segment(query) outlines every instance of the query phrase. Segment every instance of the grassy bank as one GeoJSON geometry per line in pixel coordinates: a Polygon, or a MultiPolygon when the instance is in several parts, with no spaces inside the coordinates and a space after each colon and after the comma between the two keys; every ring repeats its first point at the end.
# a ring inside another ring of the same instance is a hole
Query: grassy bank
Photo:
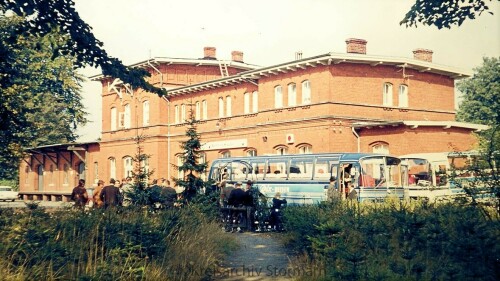
{"type": "Polygon", "coordinates": [[[153,214],[141,209],[126,209],[121,212],[96,210],[85,212],[69,209],[47,212],[42,209],[22,210],[0,209],[0,275],[3,280],[200,280],[206,278],[229,249],[235,245],[233,238],[222,232],[217,224],[208,218],[196,207],[187,207],[181,209],[161,212],[153,214]]]}

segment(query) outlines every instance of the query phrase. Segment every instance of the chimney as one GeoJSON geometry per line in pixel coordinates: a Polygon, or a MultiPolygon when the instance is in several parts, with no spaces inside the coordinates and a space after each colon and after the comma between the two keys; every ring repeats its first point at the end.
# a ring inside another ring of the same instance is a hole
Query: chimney
{"type": "Polygon", "coordinates": [[[428,49],[426,49],[418,48],[413,51],[414,57],[414,59],[428,62],[432,62],[432,57],[433,51],[428,49]]]}
{"type": "Polygon", "coordinates": [[[216,60],[216,48],[214,47],[204,47],[204,59],[207,59],[216,60]]]}
{"type": "Polygon", "coordinates": [[[231,53],[232,57],[232,61],[239,62],[243,62],[243,52],[239,51],[232,51],[231,53]]]}
{"type": "Polygon", "coordinates": [[[366,47],[367,41],[362,39],[350,38],[349,37],[346,41],[347,53],[351,53],[366,54],[366,47]]]}

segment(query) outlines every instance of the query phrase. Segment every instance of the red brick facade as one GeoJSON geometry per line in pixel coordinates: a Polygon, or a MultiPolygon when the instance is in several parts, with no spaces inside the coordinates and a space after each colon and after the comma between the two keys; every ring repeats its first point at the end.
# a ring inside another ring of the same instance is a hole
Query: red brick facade
{"type": "MultiPolygon", "coordinates": [[[[472,149],[477,141],[471,132],[477,128],[455,122],[454,97],[454,79],[464,74],[454,70],[438,67],[429,62],[416,59],[368,56],[358,49],[351,51],[349,44],[363,43],[366,53],[366,40],[348,41],[348,54],[327,54],[263,68],[259,68],[243,63],[243,53],[234,51],[231,62],[215,60],[215,48],[204,48],[204,59],[155,59],[135,65],[149,70],[151,74],[150,81],[157,86],[168,88],[169,94],[164,98],[135,89],[129,90],[113,78],[98,76],[93,78],[102,82],[102,138],[100,142],[85,145],[87,170],[82,176],[76,173],[80,159],[71,158],[72,180],[69,185],[46,186],[44,190],[71,190],[79,177],[84,177],[93,184],[98,178],[107,181],[113,174],[111,164],[115,165],[114,176],[120,179],[125,177],[125,158],[136,154],[135,135],[145,136],[144,153],[150,155],[148,166],[155,171],[153,177],[176,177],[177,173],[171,164],[176,163],[186,128],[183,117],[188,118],[190,108],[201,119],[197,126],[208,162],[227,153],[233,156],[244,156],[250,151],[256,151],[257,155],[274,154],[284,148],[290,154],[309,152],[357,152],[372,152],[377,145],[383,145],[394,155],[422,152],[462,151],[472,149]],[[281,86],[281,107],[276,109],[276,100],[277,86],[281,86]],[[219,117],[219,103],[223,104],[223,114],[219,117]],[[384,98],[384,90],[393,88],[384,98]],[[290,101],[294,90],[296,99],[290,101]],[[232,113],[228,117],[228,106],[232,113]],[[403,96],[398,92],[403,88],[403,96]],[[93,171],[96,162],[98,167],[93,171]]],[[[21,163],[20,172],[21,192],[35,191],[36,160],[21,163]],[[27,163],[31,163],[31,179],[25,180],[27,163]]],[[[59,169],[71,159],[67,157],[59,161],[59,169]]],[[[51,162],[45,159],[44,178],[51,162]]]]}

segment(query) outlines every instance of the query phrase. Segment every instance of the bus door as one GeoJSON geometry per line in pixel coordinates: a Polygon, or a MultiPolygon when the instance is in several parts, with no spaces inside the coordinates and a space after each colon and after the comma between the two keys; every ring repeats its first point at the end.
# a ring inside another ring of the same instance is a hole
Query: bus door
{"type": "Polygon", "coordinates": [[[338,181],[339,175],[339,157],[318,157],[315,162],[314,169],[314,180],[320,182],[323,187],[323,196],[326,201],[327,193],[330,181],[330,177],[334,179],[334,186],[337,191],[339,187],[338,181]]]}

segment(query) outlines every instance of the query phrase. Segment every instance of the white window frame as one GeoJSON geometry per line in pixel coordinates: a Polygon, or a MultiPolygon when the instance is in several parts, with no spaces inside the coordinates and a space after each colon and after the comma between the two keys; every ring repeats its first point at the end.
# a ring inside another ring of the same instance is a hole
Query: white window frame
{"type": "Polygon", "coordinates": [[[284,146],[279,146],[281,147],[276,148],[276,154],[279,155],[287,155],[288,153],[288,147],[284,146]]]}
{"type": "Polygon", "coordinates": [[[227,117],[231,117],[232,115],[232,101],[231,96],[227,95],[229,96],[226,96],[226,115],[227,117]]]}
{"type": "Polygon", "coordinates": [[[252,94],[252,111],[253,113],[257,113],[258,111],[258,91],[254,91],[252,94]]]}
{"type": "Polygon", "coordinates": [[[401,84],[399,87],[399,94],[398,99],[399,107],[408,107],[408,86],[404,84],[401,84]]]}
{"type": "Polygon", "coordinates": [[[383,86],[383,106],[393,106],[393,85],[390,83],[384,83],[383,86]]]}
{"type": "Polygon", "coordinates": [[[291,83],[287,85],[288,95],[288,106],[291,107],[296,106],[296,85],[295,83],[291,83]]]}
{"type": "Polygon", "coordinates": [[[112,131],[116,131],[117,129],[117,122],[118,118],[117,113],[117,109],[116,107],[112,107],[110,111],[111,118],[110,123],[110,130],[112,131]]]}
{"type": "Polygon", "coordinates": [[[112,157],[110,159],[109,157],[110,169],[110,178],[116,179],[116,159],[112,157]]]}
{"type": "Polygon", "coordinates": [[[385,143],[379,143],[372,146],[372,152],[375,153],[380,154],[384,154],[388,155],[389,153],[389,145],[385,143]]]}
{"type": "Polygon", "coordinates": [[[147,100],[143,102],[143,126],[145,126],[149,125],[150,121],[149,119],[150,115],[149,111],[150,107],[150,105],[148,100],[147,100]]]}
{"type": "Polygon", "coordinates": [[[185,123],[186,121],[186,106],[185,104],[181,104],[181,123],[185,123]]]}
{"type": "Polygon", "coordinates": [[[175,124],[179,124],[180,122],[180,118],[179,118],[180,116],[179,105],[175,105],[174,110],[174,122],[175,124]]]}
{"type": "Polygon", "coordinates": [[[201,105],[199,101],[198,100],[195,104],[195,120],[200,120],[201,118],[201,105]]]}
{"type": "MultiPolygon", "coordinates": [[[[176,156],[177,160],[177,166],[179,167],[183,165],[183,162],[181,154],[176,156]]],[[[182,171],[178,169],[178,177],[176,178],[180,179],[184,179],[184,171],[182,171]]]]}
{"type": "Polygon", "coordinates": [[[253,157],[257,156],[257,150],[255,149],[248,149],[245,153],[247,157],[253,157]]]}
{"type": "Polygon", "coordinates": [[[218,113],[219,118],[223,118],[224,116],[224,101],[222,97],[219,97],[218,102],[218,109],[219,115],[218,113]]]}
{"type": "Polygon", "coordinates": [[[208,119],[208,112],[207,101],[205,100],[202,101],[202,105],[203,109],[202,110],[203,114],[202,119],[204,120],[208,119]]]}
{"type": "Polygon", "coordinates": [[[124,128],[126,128],[127,129],[131,127],[131,109],[130,104],[126,104],[124,107],[124,124],[123,122],[124,128]]]}
{"type": "Polygon", "coordinates": [[[250,112],[250,94],[247,92],[245,92],[244,95],[244,114],[249,114],[250,112]]]}
{"type": "Polygon", "coordinates": [[[301,145],[298,150],[299,150],[299,154],[312,154],[312,145],[306,144],[302,145],[301,145]]]}
{"type": "Polygon", "coordinates": [[[306,80],[302,82],[302,103],[303,105],[307,104],[311,104],[311,98],[312,100],[311,93],[311,84],[309,80],[306,80]]]}
{"type": "Polygon", "coordinates": [[[133,161],[132,157],[128,156],[127,156],[123,158],[124,164],[124,177],[132,177],[133,167],[133,161]]]}
{"type": "Polygon", "coordinates": [[[278,85],[274,87],[275,107],[276,108],[282,108],[283,106],[283,99],[282,86],[280,85],[278,85]]]}

